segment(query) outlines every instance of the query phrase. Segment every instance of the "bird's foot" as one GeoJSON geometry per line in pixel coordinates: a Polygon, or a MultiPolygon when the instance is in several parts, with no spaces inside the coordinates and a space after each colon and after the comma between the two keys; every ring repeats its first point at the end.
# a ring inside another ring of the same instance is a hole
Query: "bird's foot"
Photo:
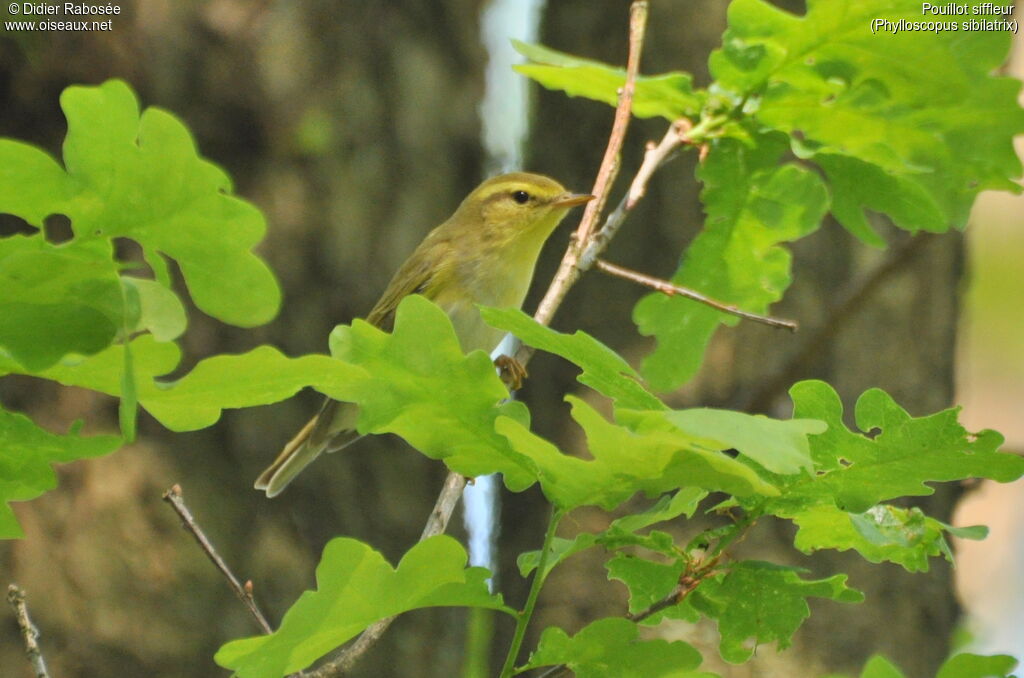
{"type": "Polygon", "coordinates": [[[514,358],[503,353],[494,360],[494,364],[498,368],[500,377],[503,382],[510,391],[515,391],[520,389],[524,380],[528,375],[526,368],[514,358]]]}

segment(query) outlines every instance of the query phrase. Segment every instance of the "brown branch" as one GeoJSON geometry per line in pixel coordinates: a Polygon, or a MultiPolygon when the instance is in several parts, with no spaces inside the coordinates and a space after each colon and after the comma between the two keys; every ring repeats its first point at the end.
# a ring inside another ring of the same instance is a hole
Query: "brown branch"
{"type": "Polygon", "coordinates": [[[708,570],[694,575],[683,575],[677,587],[666,596],[639,613],[626,615],[627,619],[638,623],[665,609],[681,603],[712,571],[708,570]]]}
{"type": "Polygon", "coordinates": [[[924,246],[936,239],[934,234],[920,233],[906,239],[865,275],[853,282],[839,295],[840,301],[831,308],[822,324],[808,335],[784,366],[754,394],[742,403],[737,403],[738,408],[749,412],[766,411],[775,397],[782,393],[798,378],[805,366],[829,344],[843,327],[871,297],[891,275],[902,270],[924,246]]]}
{"type": "Polygon", "coordinates": [[[657,278],[598,259],[594,264],[597,269],[610,275],[628,280],[655,290],[669,296],[681,296],[702,303],[722,312],[774,327],[787,329],[793,333],[799,328],[796,322],[757,314],[742,310],[734,306],[716,300],[689,288],[679,286],[665,280],[657,278]]]}
{"type": "Polygon", "coordinates": [[[578,265],[581,256],[590,242],[594,227],[606,202],[618,165],[618,159],[631,117],[632,103],[646,26],[648,3],[643,0],[636,0],[630,8],[629,54],[627,60],[625,83],[619,93],[619,99],[608,143],[592,191],[596,198],[588,204],[573,239],[560,264],[557,272],[534,317],[541,324],[549,324],[569,289],[579,277],[582,271],[578,265]]]}
{"type": "MultiPolygon", "coordinates": [[[[658,144],[648,144],[644,159],[633,179],[627,193],[606,219],[600,230],[593,234],[589,241],[577,257],[574,247],[577,241],[567,250],[563,263],[571,258],[573,269],[571,275],[562,275],[562,268],[553,280],[534,318],[537,322],[548,324],[567,292],[583,272],[593,267],[599,255],[605,250],[624,222],[627,215],[645,194],[647,185],[654,172],[671,158],[679,147],[689,142],[688,134],[692,126],[688,120],[682,119],[672,124],[658,144]]],[[[535,350],[531,347],[521,344],[515,352],[515,357],[520,364],[526,365],[535,350]]]]}
{"type": "MultiPolygon", "coordinates": [[[[681,603],[700,583],[705,577],[713,572],[709,569],[700,571],[692,575],[685,575],[681,576],[678,586],[670,593],[641,612],[634,614],[626,613],[626,619],[638,623],[663,610],[681,603]]],[[[554,678],[561,675],[569,670],[568,666],[563,664],[552,667],[537,678],[554,678]]]]}
{"type": "Polygon", "coordinates": [[[688,137],[692,125],[688,119],[680,119],[671,125],[659,143],[649,142],[640,167],[634,177],[626,194],[613,212],[608,215],[603,226],[593,237],[580,258],[578,266],[581,271],[589,270],[625,221],[628,214],[645,195],[647,186],[655,171],[671,159],[679,147],[689,142],[688,137]]]}
{"type": "MultiPolygon", "coordinates": [[[[682,575],[676,588],[662,599],[654,603],[644,610],[635,614],[627,613],[625,619],[638,623],[663,610],[681,603],[701,582],[704,578],[713,573],[713,568],[709,567],[700,569],[692,575],[686,574],[682,575]]],[[[554,678],[561,675],[570,669],[564,664],[553,667],[537,678],[554,678]]]]}
{"type": "Polygon", "coordinates": [[[7,599],[15,611],[17,623],[23,637],[26,655],[37,678],[50,678],[44,661],[38,641],[40,633],[32,622],[29,615],[24,591],[14,583],[8,586],[7,599]]]}
{"type": "MultiPolygon", "coordinates": [[[[592,192],[597,198],[588,204],[577,230],[553,280],[534,317],[543,324],[548,324],[570,288],[579,277],[583,269],[579,267],[580,258],[595,240],[594,227],[607,200],[608,194],[618,169],[619,157],[631,117],[632,101],[646,26],[648,4],[647,0],[635,0],[630,7],[629,51],[625,82],[621,89],[609,141],[592,192]]],[[[309,678],[332,678],[343,674],[382,636],[394,619],[390,618],[376,623],[363,632],[353,644],[341,650],[335,659],[308,674],[309,678]]],[[[444,532],[466,481],[461,475],[449,473],[444,486],[424,530],[421,540],[444,532]]],[[[529,351],[524,360],[517,357],[523,365],[528,362],[531,351],[528,347],[519,347],[529,351]]],[[[607,229],[607,222],[600,232],[607,229]]]]}
{"type": "MultiPolygon", "coordinates": [[[[396,617],[390,617],[376,622],[365,630],[352,644],[342,649],[335,658],[318,668],[305,674],[309,678],[335,678],[350,670],[355,664],[384,634],[396,617]]],[[[459,498],[467,482],[465,477],[450,471],[445,480],[443,488],[425,525],[420,541],[444,533],[459,498]]]]}
{"type": "Polygon", "coordinates": [[[184,503],[180,485],[175,484],[163,494],[163,499],[170,504],[181,520],[183,525],[193,536],[200,547],[215,566],[222,574],[235,594],[246,607],[264,633],[269,634],[274,631],[254,600],[251,582],[247,581],[243,586],[231,571],[217,552],[196,521],[188,508],[184,503]]]}

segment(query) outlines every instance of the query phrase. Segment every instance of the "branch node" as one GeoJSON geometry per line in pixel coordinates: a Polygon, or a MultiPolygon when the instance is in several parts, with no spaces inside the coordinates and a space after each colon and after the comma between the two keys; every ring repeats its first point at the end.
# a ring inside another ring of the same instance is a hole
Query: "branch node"
{"type": "Polygon", "coordinates": [[[620,153],[632,114],[632,104],[646,27],[648,6],[645,0],[636,0],[630,5],[629,26],[629,45],[625,81],[620,91],[610,136],[591,193],[598,197],[587,205],[575,234],[575,239],[564,254],[558,270],[534,316],[536,322],[548,325],[569,289],[589,266],[596,253],[588,257],[595,240],[595,226],[606,203],[610,189],[618,170],[620,153]]]}

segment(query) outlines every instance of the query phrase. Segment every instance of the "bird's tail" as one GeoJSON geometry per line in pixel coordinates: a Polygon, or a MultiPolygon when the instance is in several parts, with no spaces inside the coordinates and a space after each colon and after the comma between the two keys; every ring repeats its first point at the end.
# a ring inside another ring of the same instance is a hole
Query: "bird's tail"
{"type": "Polygon", "coordinates": [[[358,407],[350,403],[342,403],[327,399],[319,413],[304,426],[293,439],[288,442],[273,463],[261,473],[254,485],[256,489],[265,491],[268,497],[276,496],[307,466],[323,452],[331,452],[341,449],[361,437],[354,428],[358,413],[358,407]]]}

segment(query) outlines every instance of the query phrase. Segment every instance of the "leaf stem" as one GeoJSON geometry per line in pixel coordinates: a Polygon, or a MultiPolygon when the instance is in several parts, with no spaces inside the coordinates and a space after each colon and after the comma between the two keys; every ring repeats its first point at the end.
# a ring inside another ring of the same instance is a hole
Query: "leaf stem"
{"type": "Polygon", "coordinates": [[[693,145],[701,145],[714,136],[720,127],[731,118],[728,114],[720,114],[702,118],[685,134],[686,143],[693,145]]]}
{"type": "Polygon", "coordinates": [[[514,665],[522,645],[527,627],[534,611],[539,595],[540,590],[547,576],[546,565],[557,528],[564,514],[559,509],[553,509],[544,539],[539,560],[524,609],[519,613],[513,639],[500,674],[500,678],[510,678],[513,674],[514,665]]]}

